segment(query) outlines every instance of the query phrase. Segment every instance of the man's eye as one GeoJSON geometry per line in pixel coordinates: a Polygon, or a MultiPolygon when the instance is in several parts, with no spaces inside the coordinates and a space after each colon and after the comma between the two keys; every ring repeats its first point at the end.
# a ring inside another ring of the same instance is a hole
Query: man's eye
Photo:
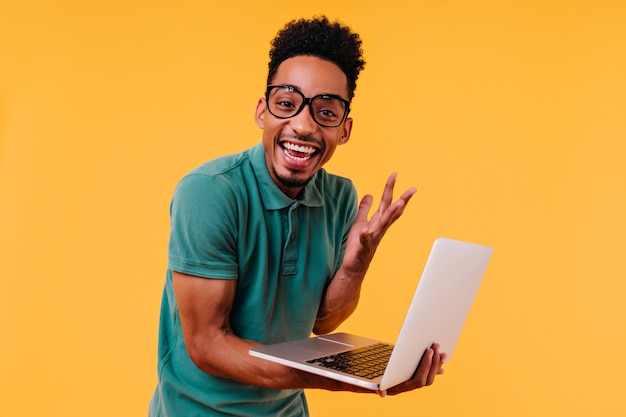
{"type": "Polygon", "coordinates": [[[326,117],[336,117],[336,113],[329,109],[322,109],[318,112],[323,116],[326,117]]]}
{"type": "Polygon", "coordinates": [[[289,101],[279,101],[278,100],[277,105],[286,108],[291,108],[295,107],[293,103],[289,101]]]}

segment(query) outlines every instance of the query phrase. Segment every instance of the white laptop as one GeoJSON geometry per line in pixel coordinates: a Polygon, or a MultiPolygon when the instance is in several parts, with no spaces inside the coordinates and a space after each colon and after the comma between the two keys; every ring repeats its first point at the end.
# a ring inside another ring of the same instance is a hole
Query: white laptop
{"type": "Polygon", "coordinates": [[[298,369],[373,390],[385,390],[411,378],[417,368],[424,352],[435,343],[440,343],[440,351],[447,354],[447,362],[451,357],[493,251],[491,247],[445,238],[438,238],[433,246],[395,345],[368,338],[345,333],[335,333],[303,340],[267,345],[251,349],[251,355],[298,369]]]}

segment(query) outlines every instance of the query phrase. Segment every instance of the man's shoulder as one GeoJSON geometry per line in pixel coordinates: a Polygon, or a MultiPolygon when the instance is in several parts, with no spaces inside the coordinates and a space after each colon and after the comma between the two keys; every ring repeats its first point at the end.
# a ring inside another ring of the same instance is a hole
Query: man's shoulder
{"type": "Polygon", "coordinates": [[[239,169],[245,164],[251,160],[249,155],[250,149],[248,149],[243,151],[236,153],[221,156],[204,163],[195,168],[187,174],[187,176],[194,175],[201,175],[213,177],[216,176],[220,176],[239,169]]]}
{"type": "Polygon", "coordinates": [[[222,156],[204,163],[191,170],[181,178],[176,187],[174,194],[174,199],[181,201],[188,199],[195,201],[207,199],[217,200],[221,196],[231,200],[241,193],[246,188],[246,184],[250,183],[250,176],[254,175],[251,165],[249,153],[250,148],[241,152],[222,156]]]}

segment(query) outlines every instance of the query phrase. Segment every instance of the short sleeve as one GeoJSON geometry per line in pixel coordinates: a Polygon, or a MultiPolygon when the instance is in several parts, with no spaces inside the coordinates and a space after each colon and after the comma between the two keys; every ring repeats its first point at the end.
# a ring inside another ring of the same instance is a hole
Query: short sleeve
{"type": "Polygon", "coordinates": [[[168,268],[186,274],[208,278],[234,279],[238,278],[237,239],[237,207],[236,200],[226,180],[218,177],[198,174],[190,174],[182,179],[176,188],[171,205],[171,227],[168,257],[168,268]]]}

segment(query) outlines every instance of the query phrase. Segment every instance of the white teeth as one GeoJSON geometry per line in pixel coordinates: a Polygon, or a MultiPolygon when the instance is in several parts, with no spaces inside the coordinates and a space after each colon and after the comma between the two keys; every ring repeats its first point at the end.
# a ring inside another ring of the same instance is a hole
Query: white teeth
{"type": "Polygon", "coordinates": [[[309,155],[305,157],[297,157],[293,155],[292,155],[286,150],[283,151],[286,156],[293,160],[301,162],[305,161],[311,158],[311,156],[309,155]]]}
{"type": "Polygon", "coordinates": [[[315,152],[315,148],[314,148],[310,146],[304,146],[298,145],[288,142],[287,142],[283,144],[284,148],[298,152],[302,153],[311,154],[315,152]]]}

